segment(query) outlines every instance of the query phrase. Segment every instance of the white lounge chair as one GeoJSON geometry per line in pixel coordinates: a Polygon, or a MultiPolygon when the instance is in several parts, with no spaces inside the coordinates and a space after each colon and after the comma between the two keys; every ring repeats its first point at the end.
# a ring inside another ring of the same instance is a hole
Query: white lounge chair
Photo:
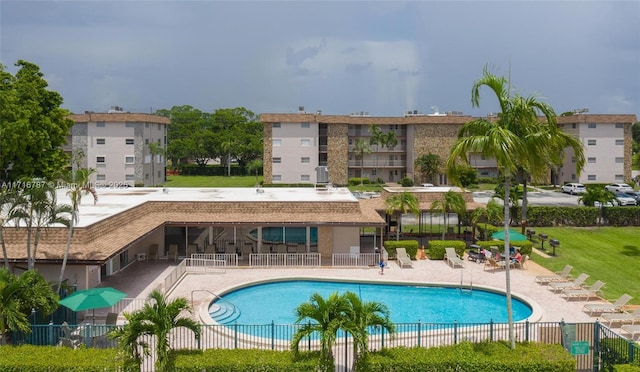
{"type": "Polygon", "coordinates": [[[636,322],[640,323],[640,306],[630,313],[608,313],[602,314],[601,318],[609,323],[610,325],[617,322],[624,323],[630,322],[633,326],[636,322]]]}
{"type": "Polygon", "coordinates": [[[640,325],[623,325],[621,329],[626,332],[630,334],[632,339],[635,339],[636,335],[639,335],[640,333],[640,325]]]}
{"type": "Polygon", "coordinates": [[[585,304],[583,308],[589,311],[590,317],[594,312],[599,313],[611,313],[622,312],[622,308],[628,301],[632,299],[632,295],[624,294],[616,300],[613,304],[585,304]]]}
{"type": "Polygon", "coordinates": [[[566,282],[570,280],[570,271],[574,268],[570,265],[566,265],[563,270],[554,274],[548,275],[542,275],[536,276],[535,281],[537,283],[543,284],[547,284],[553,282],[566,282]]]}
{"type": "Polygon", "coordinates": [[[445,249],[445,257],[449,265],[454,268],[457,266],[464,267],[464,262],[458,254],[456,253],[454,248],[450,247],[446,248],[445,249]]]}
{"type": "Polygon", "coordinates": [[[405,268],[403,267],[406,266],[412,267],[412,262],[410,258],[406,252],[406,248],[396,248],[396,256],[398,264],[401,268],[405,268]]]}
{"type": "Polygon", "coordinates": [[[549,283],[549,290],[556,292],[561,291],[567,289],[581,289],[584,283],[589,276],[589,275],[585,273],[581,273],[574,281],[570,282],[553,282],[549,283]]]}
{"type": "Polygon", "coordinates": [[[561,295],[566,297],[567,301],[573,298],[582,299],[583,297],[585,301],[592,297],[597,297],[605,283],[599,280],[592,285],[588,288],[580,289],[565,289],[561,295]]]}

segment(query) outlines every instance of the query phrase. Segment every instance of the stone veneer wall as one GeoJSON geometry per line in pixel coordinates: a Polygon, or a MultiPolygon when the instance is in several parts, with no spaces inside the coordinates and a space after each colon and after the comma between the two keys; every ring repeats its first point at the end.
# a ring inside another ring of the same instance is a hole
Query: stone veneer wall
{"type": "MultiPolygon", "coordinates": [[[[413,146],[414,152],[414,158],[416,160],[422,156],[431,153],[438,155],[443,163],[448,159],[451,150],[457,140],[458,132],[462,125],[454,124],[417,124],[415,127],[415,134],[413,146]]],[[[444,172],[443,168],[440,172],[444,172]]]]}
{"type": "Polygon", "coordinates": [[[272,183],[273,165],[272,166],[273,150],[273,134],[272,125],[274,125],[270,123],[264,125],[264,132],[263,155],[263,183],[268,184],[272,183]]]}
{"type": "Polygon", "coordinates": [[[80,167],[84,168],[88,168],[88,161],[87,157],[88,151],[88,123],[75,123],[72,127],[71,131],[72,135],[72,151],[76,149],[80,149],[84,155],[81,162],[80,167]]]}
{"type": "MultiPolygon", "coordinates": [[[[144,123],[136,123],[134,130],[134,155],[135,159],[134,172],[134,186],[140,184],[144,184],[144,186],[150,185],[152,177],[148,180],[144,180],[144,147],[149,145],[145,145],[144,140],[144,123]]],[[[155,161],[151,158],[151,162],[155,161]]]]}
{"type": "Polygon", "coordinates": [[[332,227],[328,226],[318,226],[318,252],[321,256],[321,258],[332,258],[333,233],[332,227]]]}
{"type": "Polygon", "coordinates": [[[625,181],[630,181],[632,177],[632,148],[633,144],[632,129],[632,124],[625,123],[623,127],[624,127],[624,158],[623,173],[625,181]]]}
{"type": "Polygon", "coordinates": [[[348,124],[331,124],[327,126],[328,128],[328,134],[327,138],[328,144],[328,164],[329,179],[330,183],[337,185],[347,185],[348,181],[348,124]]]}

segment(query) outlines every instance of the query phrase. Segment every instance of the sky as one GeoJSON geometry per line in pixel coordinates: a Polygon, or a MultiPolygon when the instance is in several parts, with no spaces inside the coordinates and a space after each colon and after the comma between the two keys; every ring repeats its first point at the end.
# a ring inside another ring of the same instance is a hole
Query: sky
{"type": "Polygon", "coordinates": [[[532,96],[552,106],[558,114],[586,107],[591,114],[640,114],[640,1],[227,1],[0,1],[0,63],[15,74],[15,63],[21,59],[37,64],[51,88],[64,96],[64,107],[76,113],[87,111],[104,112],[117,105],[131,112],[149,112],[186,104],[210,113],[221,108],[244,107],[257,114],[297,112],[300,105],[308,112],[338,115],[364,111],[373,116],[401,116],[405,110],[417,110],[424,113],[458,111],[478,117],[499,110],[492,91],[481,89],[480,108],[471,106],[471,87],[487,67],[491,73],[509,78],[512,90],[523,96],[532,96]]]}

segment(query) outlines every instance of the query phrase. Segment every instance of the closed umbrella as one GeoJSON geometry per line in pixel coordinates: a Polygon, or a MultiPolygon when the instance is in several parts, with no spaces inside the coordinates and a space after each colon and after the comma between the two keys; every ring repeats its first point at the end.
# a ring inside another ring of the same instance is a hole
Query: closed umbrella
{"type": "Polygon", "coordinates": [[[59,301],[60,304],[74,311],[93,310],[93,319],[95,324],[95,309],[110,307],[122,300],[127,294],[125,293],[110,287],[102,287],[78,291],[59,301]]]}
{"type": "MultiPolygon", "coordinates": [[[[526,241],[528,238],[524,235],[516,231],[510,229],[509,232],[509,240],[512,241],[526,241]]],[[[492,234],[492,238],[495,239],[500,240],[504,240],[505,238],[505,231],[503,230],[492,234]]]]}

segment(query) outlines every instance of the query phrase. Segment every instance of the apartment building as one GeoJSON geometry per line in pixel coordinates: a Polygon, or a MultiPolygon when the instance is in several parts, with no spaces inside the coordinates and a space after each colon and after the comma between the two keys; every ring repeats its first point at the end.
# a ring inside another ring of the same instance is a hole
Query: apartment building
{"type": "MultiPolygon", "coordinates": [[[[431,152],[446,160],[463,124],[475,118],[458,112],[423,114],[416,111],[408,111],[398,117],[371,117],[365,111],[347,115],[324,115],[320,112],[308,113],[301,108],[298,113],[276,114],[261,114],[260,119],[264,126],[264,183],[327,183],[345,185],[351,177],[366,177],[373,181],[381,179],[385,182],[397,182],[406,176],[419,183],[419,176],[415,168],[415,160],[431,152]],[[371,145],[369,153],[359,154],[356,149],[357,140],[364,139],[367,143],[372,138],[371,127],[374,123],[382,133],[394,132],[398,143],[392,147],[371,145]]],[[[581,114],[558,118],[560,128],[577,137],[584,144],[587,163],[579,178],[572,163],[576,161],[571,150],[566,150],[564,166],[550,171],[549,178],[559,184],[566,182],[610,182],[631,179],[631,125],[638,120],[635,115],[594,115],[581,114]]],[[[498,172],[494,159],[484,159],[478,154],[470,154],[470,164],[478,170],[479,177],[496,177],[498,172]]],[[[437,184],[449,184],[445,173],[438,175],[437,184]]]]}
{"type": "Polygon", "coordinates": [[[100,187],[150,186],[165,183],[166,159],[162,154],[151,154],[150,145],[155,142],[162,150],[166,149],[167,126],[171,120],[165,117],[149,114],[124,112],[121,108],[115,106],[106,113],[87,112],[68,116],[74,122],[65,151],[81,150],[84,155],[81,166],[96,169],[90,180],[100,187]]]}

